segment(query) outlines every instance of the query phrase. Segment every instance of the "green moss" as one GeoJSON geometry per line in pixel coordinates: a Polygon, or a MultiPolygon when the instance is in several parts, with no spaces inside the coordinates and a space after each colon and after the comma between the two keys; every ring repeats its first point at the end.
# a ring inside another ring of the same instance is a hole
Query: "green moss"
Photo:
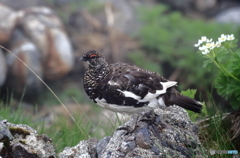
{"type": "Polygon", "coordinates": [[[14,136],[16,134],[23,135],[23,139],[24,138],[28,135],[30,135],[30,132],[26,130],[19,127],[9,127],[9,129],[12,135],[14,136]]]}

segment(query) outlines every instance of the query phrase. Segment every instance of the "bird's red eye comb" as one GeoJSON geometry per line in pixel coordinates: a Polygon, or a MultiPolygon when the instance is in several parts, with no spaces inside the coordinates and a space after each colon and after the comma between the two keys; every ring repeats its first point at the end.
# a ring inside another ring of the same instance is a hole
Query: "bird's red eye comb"
{"type": "Polygon", "coordinates": [[[89,56],[90,58],[95,57],[98,55],[94,54],[89,56]]]}

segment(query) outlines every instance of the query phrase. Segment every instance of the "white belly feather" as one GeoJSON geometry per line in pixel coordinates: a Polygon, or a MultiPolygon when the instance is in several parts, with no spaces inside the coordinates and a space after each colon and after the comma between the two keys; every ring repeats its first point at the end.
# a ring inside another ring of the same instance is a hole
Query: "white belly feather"
{"type": "Polygon", "coordinates": [[[145,111],[149,111],[153,109],[153,108],[148,106],[140,107],[127,106],[121,105],[112,104],[106,103],[106,100],[105,99],[101,99],[101,100],[97,98],[98,99],[95,99],[98,105],[102,107],[111,111],[116,112],[128,114],[139,113],[145,111]]]}

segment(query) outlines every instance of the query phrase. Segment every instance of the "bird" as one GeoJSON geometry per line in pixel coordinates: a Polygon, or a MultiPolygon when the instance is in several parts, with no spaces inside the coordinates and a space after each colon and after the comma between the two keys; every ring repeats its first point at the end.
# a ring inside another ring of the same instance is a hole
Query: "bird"
{"type": "Polygon", "coordinates": [[[192,111],[196,113],[201,113],[202,106],[201,102],[195,100],[181,94],[176,90],[177,82],[168,80],[157,73],[147,70],[141,68],[132,64],[124,63],[120,62],[111,64],[108,63],[103,55],[97,51],[93,50],[89,50],[79,59],[88,63],[88,67],[83,77],[83,84],[85,91],[91,100],[100,106],[108,110],[125,114],[132,115],[137,115],[143,112],[150,112],[157,108],[161,106],[166,106],[177,105],[185,109],[192,111]]]}

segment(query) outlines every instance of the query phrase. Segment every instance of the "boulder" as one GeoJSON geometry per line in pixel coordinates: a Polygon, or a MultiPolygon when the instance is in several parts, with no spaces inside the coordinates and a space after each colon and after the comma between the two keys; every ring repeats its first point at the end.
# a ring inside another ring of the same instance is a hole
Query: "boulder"
{"type": "Polygon", "coordinates": [[[223,11],[222,11],[215,16],[214,19],[216,21],[219,23],[224,23],[235,24],[240,25],[240,18],[239,20],[240,14],[240,7],[234,7],[232,8],[227,9],[223,11]]]}
{"type": "Polygon", "coordinates": [[[51,143],[52,140],[45,135],[38,135],[36,130],[26,125],[18,124],[13,124],[7,121],[7,120],[4,120],[0,121],[0,156],[3,158],[51,158],[55,158],[55,150],[52,144],[51,143]]]}
{"type": "Polygon", "coordinates": [[[202,11],[200,12],[208,11],[213,8],[217,6],[217,0],[197,0],[192,2],[196,3],[195,4],[195,8],[196,6],[197,10],[202,11]]]}
{"type": "Polygon", "coordinates": [[[0,88],[5,82],[7,70],[7,66],[6,63],[5,56],[0,48],[0,75],[1,73],[0,78],[0,88]]]}
{"type": "Polygon", "coordinates": [[[0,12],[1,10],[0,19],[1,23],[0,24],[0,44],[3,44],[7,42],[10,38],[13,30],[17,22],[18,16],[17,12],[5,5],[0,3],[0,12]]]}
{"type": "MultiPolygon", "coordinates": [[[[14,95],[22,97],[23,93],[26,96],[36,96],[43,89],[43,85],[38,77],[42,79],[55,80],[60,78],[67,74],[72,69],[74,62],[74,58],[71,45],[62,23],[60,19],[56,16],[52,10],[46,7],[33,7],[22,10],[16,11],[0,3],[0,10],[4,16],[0,16],[4,22],[0,25],[0,43],[6,43],[6,48],[12,52],[6,52],[6,57],[8,68],[8,73],[7,83],[4,89],[8,89],[9,88],[15,92],[14,95]]],[[[2,75],[0,79],[0,86],[4,84],[5,78],[4,72],[6,68],[4,57],[0,59],[0,71],[2,75]]],[[[0,57],[2,56],[0,52],[0,57]]]]}
{"type": "Polygon", "coordinates": [[[57,79],[63,76],[71,70],[74,64],[74,60],[72,51],[72,47],[69,40],[67,35],[63,27],[61,20],[56,16],[52,10],[46,7],[31,7],[33,8],[26,9],[22,11],[22,18],[19,22],[23,28],[24,33],[35,43],[40,51],[41,55],[44,75],[45,78],[52,80],[57,79]]]}
{"type": "Polygon", "coordinates": [[[16,0],[18,1],[14,0],[0,0],[0,2],[17,10],[29,7],[41,5],[43,4],[42,0],[16,0]]]}
{"type": "MultiPolygon", "coordinates": [[[[112,137],[106,137],[99,141],[92,138],[86,141],[82,141],[74,147],[70,147],[63,149],[65,150],[58,155],[61,157],[93,157],[109,158],[122,157],[150,157],[154,158],[161,157],[184,157],[188,158],[193,157],[204,157],[203,153],[201,152],[203,149],[199,140],[198,135],[198,130],[197,126],[192,123],[189,118],[187,112],[183,109],[175,106],[162,109],[155,109],[156,118],[152,121],[139,121],[137,124],[137,128],[131,132],[129,132],[124,129],[120,129],[116,130],[112,137]]],[[[132,124],[131,120],[126,122],[124,126],[132,124]]]]}
{"type": "Polygon", "coordinates": [[[6,57],[7,59],[8,68],[8,72],[7,85],[17,94],[21,95],[25,91],[24,95],[29,96],[35,96],[41,92],[43,85],[36,75],[35,74],[37,75],[42,78],[43,76],[41,60],[41,56],[39,51],[36,45],[27,38],[20,30],[16,29],[15,29],[13,33],[13,34],[10,45],[10,49],[11,53],[7,53],[6,57]],[[34,74],[32,71],[36,72],[34,74]]]}

